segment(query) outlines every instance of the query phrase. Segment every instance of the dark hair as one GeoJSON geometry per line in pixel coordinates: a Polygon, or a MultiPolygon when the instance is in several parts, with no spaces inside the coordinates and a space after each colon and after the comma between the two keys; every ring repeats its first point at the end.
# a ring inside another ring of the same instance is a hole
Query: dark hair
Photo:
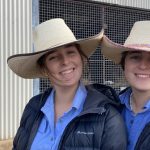
{"type": "MultiPolygon", "coordinates": [[[[83,74],[81,75],[87,74],[87,75],[86,79],[84,76],[85,81],[88,82],[90,78],[90,71],[89,70],[90,66],[90,62],[88,57],[81,49],[80,45],[79,44],[75,44],[76,47],[78,51],[81,56],[82,62],[84,66],[83,69],[83,74]]],[[[82,77],[83,79],[83,76],[82,77]]]]}
{"type": "Polygon", "coordinates": [[[122,53],[122,55],[121,59],[120,64],[123,70],[124,70],[125,66],[125,59],[128,53],[128,51],[126,51],[122,53]]]}

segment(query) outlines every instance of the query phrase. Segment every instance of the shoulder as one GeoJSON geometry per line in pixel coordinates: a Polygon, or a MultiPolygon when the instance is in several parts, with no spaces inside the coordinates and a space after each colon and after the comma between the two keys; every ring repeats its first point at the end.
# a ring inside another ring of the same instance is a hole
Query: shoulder
{"type": "Polygon", "coordinates": [[[126,88],[120,91],[119,94],[120,95],[121,95],[127,92],[127,91],[131,91],[131,87],[126,87],[126,88]]]}
{"type": "Polygon", "coordinates": [[[113,105],[108,103],[108,105],[107,103],[104,107],[106,108],[107,116],[107,120],[114,120],[112,121],[116,120],[120,120],[122,122],[123,121],[122,118],[120,111],[113,105]]]}
{"type": "Polygon", "coordinates": [[[39,113],[39,111],[43,105],[44,105],[46,100],[49,95],[51,90],[49,89],[45,92],[32,97],[29,101],[25,107],[25,110],[24,108],[23,114],[21,120],[21,124],[25,122],[24,121],[28,118],[31,118],[35,116],[38,111],[39,113]]]}
{"type": "Polygon", "coordinates": [[[110,99],[115,100],[116,103],[117,101],[117,104],[119,100],[118,95],[115,90],[111,87],[107,85],[101,84],[92,84],[89,86],[93,86],[92,87],[106,96],[110,99]]]}
{"type": "Polygon", "coordinates": [[[98,101],[96,102],[101,103],[101,105],[110,105],[114,107],[115,110],[115,108],[120,111],[121,111],[121,105],[118,94],[116,92],[112,87],[106,85],[100,84],[91,84],[87,86],[87,90],[89,94],[87,95],[91,98],[92,96],[92,100],[94,96],[94,101],[98,101]]]}
{"type": "Polygon", "coordinates": [[[102,149],[105,149],[126,150],[126,143],[127,143],[126,139],[127,139],[126,135],[126,131],[125,124],[121,115],[112,105],[108,104],[107,107],[105,114],[105,123],[104,128],[103,145],[102,143],[103,147],[102,149]]]}
{"type": "Polygon", "coordinates": [[[119,103],[119,99],[118,95],[115,90],[111,87],[103,84],[91,84],[87,86],[90,90],[91,89],[98,91],[99,94],[100,92],[100,94],[105,96],[106,98],[107,96],[107,100],[108,99],[113,103],[117,103],[115,104],[119,103]]]}
{"type": "Polygon", "coordinates": [[[37,108],[44,104],[51,91],[51,89],[47,89],[45,92],[34,96],[30,99],[25,108],[31,108],[36,110],[37,108]]]}
{"type": "Polygon", "coordinates": [[[107,107],[105,115],[105,127],[104,127],[107,132],[109,130],[112,134],[110,135],[115,135],[117,139],[117,137],[119,137],[123,139],[124,139],[125,142],[126,140],[125,141],[126,137],[126,131],[125,124],[123,120],[123,118],[119,111],[112,105],[109,104],[105,107],[107,107]]]}

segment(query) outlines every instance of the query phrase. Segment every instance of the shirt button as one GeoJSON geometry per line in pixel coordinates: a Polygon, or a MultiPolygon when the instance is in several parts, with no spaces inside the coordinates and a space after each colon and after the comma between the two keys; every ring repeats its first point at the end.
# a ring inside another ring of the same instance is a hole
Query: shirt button
{"type": "Polygon", "coordinates": [[[60,123],[63,122],[61,118],[59,121],[60,123]]]}

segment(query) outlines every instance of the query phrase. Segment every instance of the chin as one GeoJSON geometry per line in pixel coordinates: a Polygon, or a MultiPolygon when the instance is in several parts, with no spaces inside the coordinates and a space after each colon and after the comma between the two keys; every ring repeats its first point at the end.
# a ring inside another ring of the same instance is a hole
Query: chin
{"type": "Polygon", "coordinates": [[[150,91],[150,87],[143,87],[139,86],[141,87],[133,87],[136,89],[140,91],[147,92],[145,91],[150,91]]]}
{"type": "Polygon", "coordinates": [[[62,85],[68,87],[77,85],[79,82],[79,81],[75,82],[68,82],[67,84],[67,82],[62,85]]]}

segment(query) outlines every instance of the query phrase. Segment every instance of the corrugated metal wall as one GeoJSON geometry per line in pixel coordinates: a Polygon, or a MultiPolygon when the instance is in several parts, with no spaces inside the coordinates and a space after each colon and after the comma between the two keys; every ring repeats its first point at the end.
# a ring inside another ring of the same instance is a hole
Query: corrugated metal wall
{"type": "Polygon", "coordinates": [[[26,80],[14,75],[7,65],[7,57],[13,54],[31,52],[32,50],[31,32],[32,30],[32,1],[30,0],[0,0],[0,140],[1,140],[13,137],[18,127],[21,115],[25,105],[29,99],[33,94],[32,84],[33,80],[26,80]]]}
{"type": "Polygon", "coordinates": [[[150,9],[150,1],[148,0],[94,0],[92,1],[97,1],[102,2],[116,4],[126,6],[136,7],[139,8],[150,9]]]}

